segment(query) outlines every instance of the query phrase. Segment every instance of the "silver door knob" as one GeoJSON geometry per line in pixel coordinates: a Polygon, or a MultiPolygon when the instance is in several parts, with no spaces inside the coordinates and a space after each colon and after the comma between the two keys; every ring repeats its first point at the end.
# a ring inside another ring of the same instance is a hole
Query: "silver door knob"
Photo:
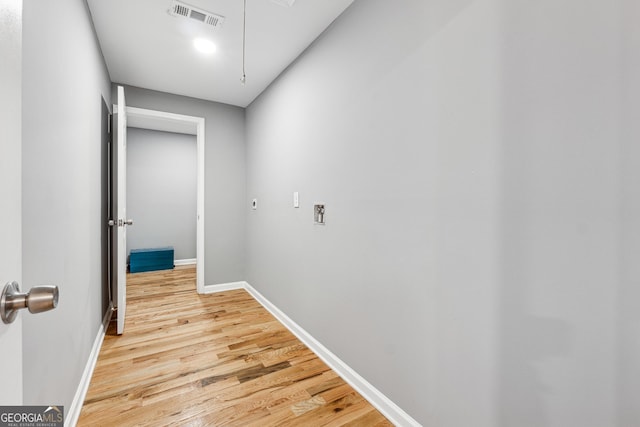
{"type": "Polygon", "coordinates": [[[27,293],[21,293],[17,282],[12,282],[6,284],[0,297],[0,316],[3,322],[8,324],[13,322],[17,315],[19,309],[27,308],[32,313],[38,313],[50,310],[57,307],[59,295],[59,291],[57,286],[49,285],[35,286],[27,293]]]}

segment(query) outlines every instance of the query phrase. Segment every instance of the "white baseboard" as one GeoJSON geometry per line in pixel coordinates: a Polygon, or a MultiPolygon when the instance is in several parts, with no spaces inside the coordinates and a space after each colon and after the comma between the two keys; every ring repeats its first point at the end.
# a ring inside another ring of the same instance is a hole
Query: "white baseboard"
{"type": "Polygon", "coordinates": [[[205,285],[203,293],[208,294],[227,291],[232,290],[243,289],[247,289],[248,283],[243,281],[238,282],[234,282],[221,284],[211,285],[205,285]]]}
{"type": "Polygon", "coordinates": [[[197,263],[197,259],[195,258],[191,258],[193,259],[188,259],[174,260],[174,264],[175,266],[190,265],[194,265],[197,263]]]}
{"type": "Polygon", "coordinates": [[[75,427],[79,418],[82,408],[98,358],[99,354],[106,332],[108,326],[111,319],[112,309],[110,306],[103,319],[102,327],[99,328],[97,335],[95,339],[82,376],[75,395],[70,407],[65,416],[64,427],[75,427]]]}
{"type": "Polygon", "coordinates": [[[419,423],[350,367],[285,314],[247,282],[235,282],[225,284],[205,286],[205,293],[212,293],[238,289],[244,289],[248,292],[268,311],[341,377],[396,426],[402,426],[421,427],[419,423]]]}

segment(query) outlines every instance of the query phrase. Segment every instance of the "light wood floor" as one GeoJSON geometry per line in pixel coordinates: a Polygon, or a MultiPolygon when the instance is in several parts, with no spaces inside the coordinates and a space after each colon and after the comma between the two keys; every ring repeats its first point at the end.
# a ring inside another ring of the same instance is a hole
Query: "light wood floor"
{"type": "Polygon", "coordinates": [[[112,324],[105,338],[80,417],[78,426],[182,425],[197,426],[390,426],[389,422],[281,324],[244,290],[239,290],[207,295],[198,295],[195,290],[195,268],[181,267],[167,271],[128,275],[127,316],[124,334],[118,337],[112,324]]]}

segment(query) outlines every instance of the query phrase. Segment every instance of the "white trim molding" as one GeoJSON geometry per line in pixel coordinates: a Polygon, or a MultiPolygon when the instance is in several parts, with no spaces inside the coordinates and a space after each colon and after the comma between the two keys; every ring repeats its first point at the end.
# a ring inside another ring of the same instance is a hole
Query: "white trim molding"
{"type": "Polygon", "coordinates": [[[402,426],[421,427],[419,423],[376,388],[323,345],[299,325],[290,318],[247,282],[234,282],[216,285],[206,285],[204,293],[208,294],[232,290],[243,289],[250,294],[268,311],[333,370],[359,393],[391,422],[396,426],[402,426]]]}
{"type": "Polygon", "coordinates": [[[197,263],[197,258],[191,258],[193,259],[188,259],[174,260],[174,265],[176,266],[189,265],[193,265],[197,263]]]}
{"type": "Polygon", "coordinates": [[[95,339],[84,370],[75,395],[69,409],[65,415],[64,427],[73,427],[77,424],[82,408],[98,358],[100,351],[111,318],[112,310],[111,305],[103,319],[102,325],[99,329],[95,339]]]}
{"type": "Polygon", "coordinates": [[[241,281],[239,282],[234,282],[221,284],[211,285],[206,285],[202,293],[209,294],[227,291],[233,290],[244,289],[246,290],[249,285],[247,282],[241,281]]]}

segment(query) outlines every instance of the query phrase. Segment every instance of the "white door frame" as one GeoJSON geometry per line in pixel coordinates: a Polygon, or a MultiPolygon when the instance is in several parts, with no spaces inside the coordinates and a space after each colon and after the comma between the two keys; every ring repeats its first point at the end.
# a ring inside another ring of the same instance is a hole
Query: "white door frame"
{"type": "Polygon", "coordinates": [[[126,112],[129,127],[196,135],[197,153],[197,197],[196,216],[197,220],[196,239],[196,281],[198,293],[204,293],[204,282],[205,222],[204,207],[205,185],[205,119],[201,117],[183,115],[134,107],[127,107],[126,112]]]}
{"type": "MultiPolygon", "coordinates": [[[[7,282],[18,281],[23,291],[26,287],[22,282],[22,139],[22,75],[21,71],[22,55],[22,1],[0,0],[0,55],[2,62],[0,69],[0,91],[2,98],[0,105],[0,169],[2,173],[0,180],[0,237],[0,294],[7,282]]],[[[13,324],[4,324],[0,319],[0,349],[2,353],[0,367],[0,376],[2,380],[0,388],[0,405],[23,405],[23,384],[22,313],[19,313],[13,324]]]]}

